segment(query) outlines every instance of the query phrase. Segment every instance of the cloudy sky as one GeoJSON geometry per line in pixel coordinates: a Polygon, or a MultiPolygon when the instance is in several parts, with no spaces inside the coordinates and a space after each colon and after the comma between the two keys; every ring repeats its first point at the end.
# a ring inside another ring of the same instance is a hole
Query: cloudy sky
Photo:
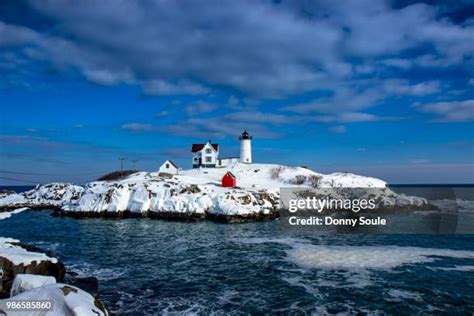
{"type": "Polygon", "coordinates": [[[308,166],[319,172],[348,171],[380,177],[392,183],[473,183],[474,177],[474,3],[470,1],[393,1],[371,0],[337,1],[153,1],[32,1],[2,0],[0,8],[0,184],[26,184],[30,182],[67,181],[82,183],[119,167],[118,157],[127,157],[126,167],[154,171],[165,158],[173,159],[182,167],[190,167],[190,144],[210,139],[221,144],[222,156],[238,154],[238,136],[244,128],[254,135],[254,161],[308,166]]]}

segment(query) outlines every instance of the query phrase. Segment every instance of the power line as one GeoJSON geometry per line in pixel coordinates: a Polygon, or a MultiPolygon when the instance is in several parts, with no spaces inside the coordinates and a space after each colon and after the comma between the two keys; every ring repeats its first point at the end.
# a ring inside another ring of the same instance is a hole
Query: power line
{"type": "Polygon", "coordinates": [[[123,162],[128,159],[124,157],[120,157],[120,158],[117,159],[120,161],[120,172],[123,173],[123,162]]]}

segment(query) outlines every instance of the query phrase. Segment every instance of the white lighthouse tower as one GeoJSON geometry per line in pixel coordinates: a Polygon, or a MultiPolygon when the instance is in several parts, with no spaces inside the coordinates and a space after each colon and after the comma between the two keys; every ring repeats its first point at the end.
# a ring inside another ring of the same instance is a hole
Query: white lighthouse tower
{"type": "Polygon", "coordinates": [[[251,144],[252,136],[250,136],[248,132],[245,130],[239,138],[240,142],[240,162],[249,164],[252,163],[252,157],[251,144]]]}

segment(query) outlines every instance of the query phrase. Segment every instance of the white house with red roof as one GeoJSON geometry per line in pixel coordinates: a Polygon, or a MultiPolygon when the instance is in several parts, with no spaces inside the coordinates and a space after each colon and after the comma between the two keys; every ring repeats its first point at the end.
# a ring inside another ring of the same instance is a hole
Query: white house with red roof
{"type": "Polygon", "coordinates": [[[219,151],[219,144],[213,144],[210,140],[204,144],[193,144],[191,150],[193,155],[192,162],[193,168],[197,168],[202,167],[211,168],[215,167],[218,161],[219,151]]]}

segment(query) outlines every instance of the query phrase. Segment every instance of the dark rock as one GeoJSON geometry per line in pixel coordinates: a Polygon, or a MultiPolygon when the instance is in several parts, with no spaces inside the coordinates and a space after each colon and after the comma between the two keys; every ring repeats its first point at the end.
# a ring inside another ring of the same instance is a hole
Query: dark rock
{"type": "Polygon", "coordinates": [[[21,208],[27,208],[31,210],[43,210],[47,209],[54,210],[60,210],[60,206],[52,204],[43,203],[39,204],[39,203],[32,202],[30,203],[25,203],[9,205],[4,205],[0,206],[2,212],[3,211],[12,211],[21,208]]]}
{"type": "Polygon", "coordinates": [[[121,171],[115,171],[107,174],[97,179],[97,181],[114,181],[123,179],[132,174],[139,172],[138,170],[125,170],[121,171]]]}
{"type": "Polygon", "coordinates": [[[173,174],[162,172],[161,172],[157,175],[160,177],[166,178],[167,179],[171,179],[173,178],[173,174]]]}
{"type": "Polygon", "coordinates": [[[272,211],[268,214],[262,214],[262,213],[243,215],[226,215],[218,214],[206,213],[206,219],[216,222],[223,223],[241,223],[257,221],[271,220],[279,217],[279,211],[272,211]]]}
{"type": "Polygon", "coordinates": [[[5,196],[13,194],[17,193],[16,192],[11,190],[2,189],[1,191],[0,189],[0,195],[4,195],[5,196]]]}
{"type": "Polygon", "coordinates": [[[180,191],[180,194],[187,193],[197,193],[201,192],[201,191],[197,185],[192,184],[188,186],[187,186],[180,191]]]}

